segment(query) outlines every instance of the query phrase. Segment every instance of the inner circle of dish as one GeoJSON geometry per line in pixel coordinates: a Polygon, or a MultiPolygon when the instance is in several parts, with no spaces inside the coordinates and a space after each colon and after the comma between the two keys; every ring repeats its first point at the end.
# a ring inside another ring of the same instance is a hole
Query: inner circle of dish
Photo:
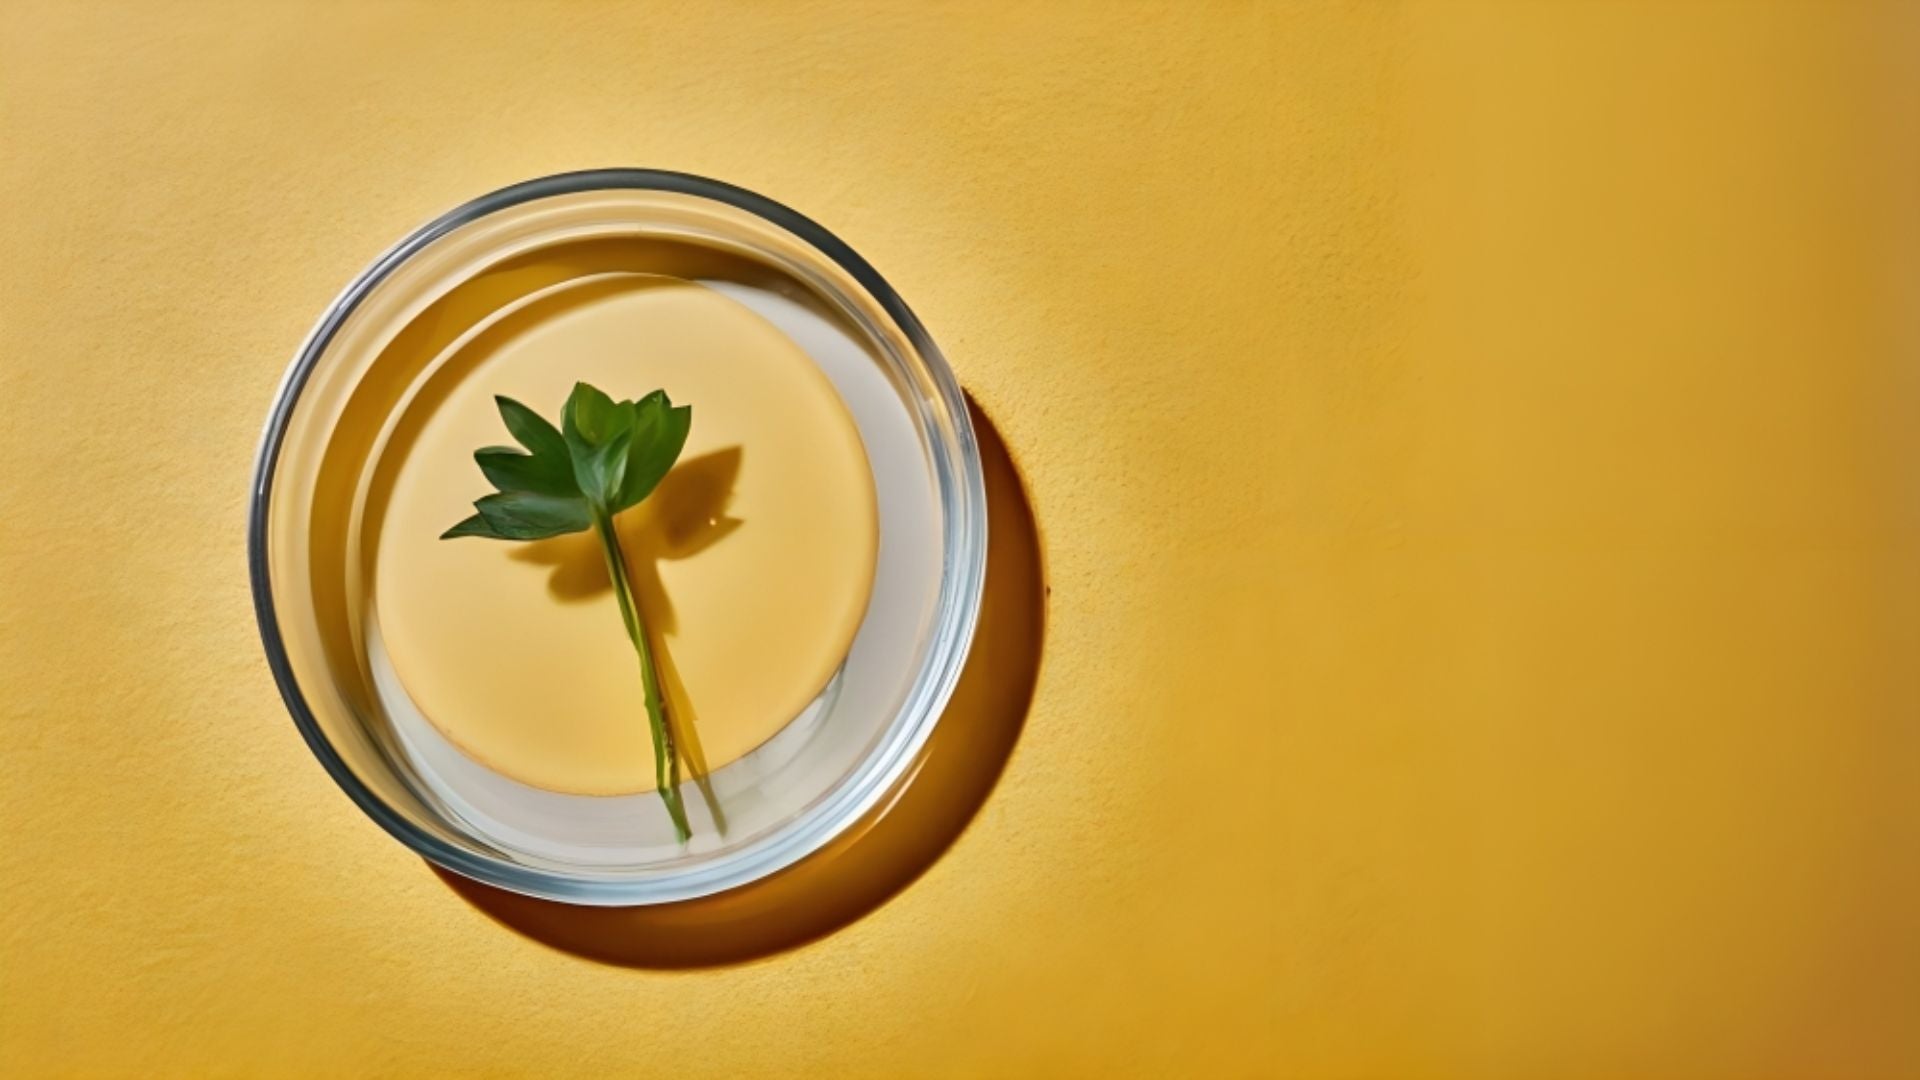
{"type": "Polygon", "coordinates": [[[587,272],[521,294],[537,264],[569,272],[618,262],[616,245],[592,259],[564,247],[540,251],[514,272],[492,272],[455,288],[421,316],[440,329],[421,342],[399,334],[394,348],[438,348],[429,359],[390,355],[380,362],[421,368],[413,395],[394,413],[374,467],[368,503],[374,552],[370,612],[400,686],[419,713],[468,756],[513,779],[551,791],[606,795],[652,790],[653,758],[637,666],[606,577],[600,543],[590,531],[526,544],[437,537],[486,487],[473,463],[473,450],[505,440],[493,396],[501,393],[553,415],[577,379],[632,397],[658,386],[694,408],[695,425],[679,464],[650,499],[617,519],[670,711],[696,738],[699,767],[722,768],[767,741],[819,695],[844,660],[870,599],[877,536],[872,475],[854,422],[822,369],[777,328],[740,301],[692,280],[622,271],[587,272]],[[436,342],[473,319],[443,348],[436,342]]]}

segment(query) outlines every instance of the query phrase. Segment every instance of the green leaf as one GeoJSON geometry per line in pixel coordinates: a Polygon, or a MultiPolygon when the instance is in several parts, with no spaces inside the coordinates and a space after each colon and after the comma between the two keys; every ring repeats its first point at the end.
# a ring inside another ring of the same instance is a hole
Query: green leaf
{"type": "Polygon", "coordinates": [[[439,538],[444,540],[465,536],[473,536],[494,539],[511,539],[495,532],[485,519],[476,514],[463,520],[444,532],[439,538]]]}
{"type": "Polygon", "coordinates": [[[593,522],[586,500],[576,497],[562,497],[524,492],[503,492],[483,497],[473,505],[498,538],[520,540],[536,540],[585,530],[593,522]]]}
{"type": "Polygon", "coordinates": [[[504,423],[528,453],[509,447],[486,447],[475,452],[476,463],[503,498],[489,496],[475,504],[480,513],[447,531],[445,538],[472,535],[503,539],[531,539],[577,531],[590,525],[595,511],[610,515],[634,506],[649,496],[679,460],[690,432],[691,408],[673,405],[665,390],[655,390],[636,401],[616,401],[590,384],[576,383],[561,411],[559,429],[522,404],[503,395],[495,398],[504,423]]]}
{"type": "Polygon", "coordinates": [[[607,394],[586,383],[576,383],[563,410],[563,434],[571,447],[576,438],[592,446],[602,445],[618,430],[621,409],[607,394]]]}
{"type": "Polygon", "coordinates": [[[579,492],[569,458],[565,453],[530,455],[515,449],[503,447],[488,447],[475,452],[475,460],[489,481],[500,491],[521,491],[558,496],[577,496],[579,492]]]}
{"type": "Polygon", "coordinates": [[[618,433],[594,453],[590,463],[589,478],[592,486],[588,489],[583,482],[583,489],[587,491],[589,500],[603,507],[610,507],[618,496],[627,465],[627,454],[631,436],[630,429],[618,433]]]}
{"type": "Polygon", "coordinates": [[[594,462],[596,453],[619,431],[630,427],[632,413],[613,402],[605,393],[585,383],[577,383],[563,408],[562,430],[579,491],[593,497],[603,490],[597,483],[594,462]]]}
{"type": "Polygon", "coordinates": [[[560,431],[528,407],[511,398],[497,395],[495,399],[503,420],[512,436],[535,457],[563,461],[567,460],[567,446],[560,431]]]}
{"type": "Polygon", "coordinates": [[[635,505],[647,497],[672,468],[683,450],[690,430],[691,406],[673,407],[666,393],[657,389],[634,405],[636,415],[625,475],[618,498],[611,503],[611,510],[616,512],[635,505]]]}

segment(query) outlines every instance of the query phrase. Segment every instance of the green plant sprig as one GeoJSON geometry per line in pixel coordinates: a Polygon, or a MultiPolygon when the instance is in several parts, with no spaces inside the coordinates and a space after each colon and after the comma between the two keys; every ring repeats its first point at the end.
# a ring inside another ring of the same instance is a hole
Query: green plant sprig
{"type": "Polygon", "coordinates": [[[680,786],[679,754],[665,708],[658,671],[613,522],[614,515],[643,501],[673,467],[684,447],[691,424],[691,406],[674,406],[662,389],[634,401],[617,401],[589,384],[577,383],[563,408],[560,429],[512,398],[495,397],[503,422],[520,447],[484,447],[474,454],[480,469],[497,490],[474,502],[476,513],[447,530],[440,539],[470,536],[526,542],[593,529],[599,537],[626,631],[638,656],[655,759],[656,785],[681,844],[691,837],[680,786]]]}

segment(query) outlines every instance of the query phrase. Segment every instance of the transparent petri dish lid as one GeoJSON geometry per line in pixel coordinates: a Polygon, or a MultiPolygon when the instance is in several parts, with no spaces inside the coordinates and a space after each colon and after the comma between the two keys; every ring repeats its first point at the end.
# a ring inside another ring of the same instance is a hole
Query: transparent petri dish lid
{"type": "Polygon", "coordinates": [[[945,361],[899,296],[850,248],[805,217],[755,194],[700,177],[644,170],[597,170],[528,181],[477,199],[422,227],[377,260],[330,305],[290,366],[267,419],[250,503],[249,552],[255,604],[267,656],[290,713],[317,758],[359,807],[406,846],[446,869],[514,892],[577,903],[619,905],[676,902],[741,886],[803,859],[854,823],[902,783],[954,688],[977,620],[984,574],[986,513],[980,461],[963,396],[945,361]],[[696,282],[737,302],[774,326],[828,378],[858,430],[871,474],[880,533],[870,598],[843,661],[822,691],[756,749],[710,773],[711,802],[686,784],[695,838],[679,845],[655,795],[569,795],[520,783],[470,757],[427,718],[396,673],[370,582],[378,532],[368,522],[397,419],[459,341],[546,291],[662,273],[696,282]],[[710,807],[724,810],[724,835],[710,807]]]}

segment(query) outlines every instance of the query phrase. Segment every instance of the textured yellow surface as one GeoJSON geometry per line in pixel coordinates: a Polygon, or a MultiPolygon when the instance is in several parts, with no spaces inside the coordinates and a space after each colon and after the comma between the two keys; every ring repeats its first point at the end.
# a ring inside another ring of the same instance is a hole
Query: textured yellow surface
{"type": "Polygon", "coordinates": [[[923,5],[36,4],[0,6],[0,858],[0,1073],[718,1075],[1914,1075],[1920,1056],[1920,234],[1916,9],[1907,4],[1349,5],[1259,3],[923,5]],[[295,737],[257,651],[241,545],[253,438],[285,361],[325,302],[387,242],[452,203],[525,176],[610,162],[685,169],[758,188],[815,216],[875,261],[924,317],[1026,471],[1053,585],[1045,662],[1028,724],[997,791],[945,859],[871,916],[802,949],[737,967],[664,973],[593,964],[516,936],[479,913],[350,807],[295,737]]]}

